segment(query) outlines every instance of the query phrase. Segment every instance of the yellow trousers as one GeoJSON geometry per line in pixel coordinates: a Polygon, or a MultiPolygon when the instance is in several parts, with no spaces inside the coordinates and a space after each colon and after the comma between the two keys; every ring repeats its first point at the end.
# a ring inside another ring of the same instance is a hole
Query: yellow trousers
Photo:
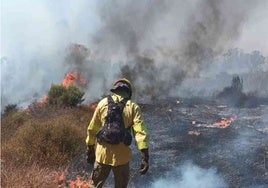
{"type": "Polygon", "coordinates": [[[114,175],[115,188],[127,188],[129,180],[130,172],[129,163],[123,164],[125,165],[114,166],[103,164],[96,162],[94,164],[94,169],[92,174],[92,178],[94,186],[94,188],[102,188],[106,180],[109,175],[111,169],[114,175]]]}

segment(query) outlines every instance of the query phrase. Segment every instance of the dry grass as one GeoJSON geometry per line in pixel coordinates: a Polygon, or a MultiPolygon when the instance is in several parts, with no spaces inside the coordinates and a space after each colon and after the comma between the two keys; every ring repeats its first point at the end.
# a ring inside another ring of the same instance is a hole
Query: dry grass
{"type": "Polygon", "coordinates": [[[35,163],[29,166],[22,166],[18,167],[11,164],[5,164],[5,162],[4,161],[2,168],[3,168],[1,176],[1,187],[6,188],[31,188],[29,187],[36,188],[48,188],[57,187],[57,177],[59,176],[59,172],[58,172],[54,169],[46,168],[42,168],[36,164],[35,163]]]}
{"type": "Polygon", "coordinates": [[[36,105],[24,111],[13,112],[2,117],[1,122],[1,187],[57,187],[57,179],[61,172],[62,167],[68,165],[72,159],[84,152],[85,152],[85,147],[86,129],[92,116],[93,110],[87,106],[72,108],[67,108],[63,109],[57,108],[52,108],[48,106],[38,106],[36,105]]]}

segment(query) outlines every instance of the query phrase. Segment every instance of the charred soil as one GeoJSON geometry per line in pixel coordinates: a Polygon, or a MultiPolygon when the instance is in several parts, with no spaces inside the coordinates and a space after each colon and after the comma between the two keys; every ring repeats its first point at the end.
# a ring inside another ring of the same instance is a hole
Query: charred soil
{"type": "Polygon", "coordinates": [[[205,169],[212,168],[216,168],[218,173],[227,183],[228,187],[246,187],[263,186],[268,185],[268,167],[267,163],[268,155],[268,105],[260,105],[254,108],[243,108],[233,107],[227,104],[221,103],[215,100],[197,99],[172,99],[161,101],[148,105],[142,105],[142,110],[144,111],[150,135],[151,149],[150,147],[151,159],[151,168],[146,179],[138,180],[137,184],[141,181],[142,183],[147,182],[149,184],[159,178],[162,178],[165,173],[189,160],[196,165],[205,169]]]}

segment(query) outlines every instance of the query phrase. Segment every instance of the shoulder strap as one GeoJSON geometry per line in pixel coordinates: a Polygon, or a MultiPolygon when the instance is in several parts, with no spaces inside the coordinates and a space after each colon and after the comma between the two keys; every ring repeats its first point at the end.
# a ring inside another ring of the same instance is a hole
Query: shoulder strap
{"type": "Polygon", "coordinates": [[[112,103],[114,103],[114,101],[111,95],[108,95],[107,97],[108,101],[108,105],[112,103]]]}
{"type": "MultiPolygon", "coordinates": [[[[113,96],[109,95],[107,96],[108,104],[108,112],[109,113],[111,109],[113,104],[114,104],[116,103],[115,102],[112,97],[113,96]]],[[[127,101],[129,100],[127,99],[123,99],[123,100],[115,104],[119,104],[118,105],[120,106],[121,115],[120,113],[121,118],[123,115],[123,110],[127,101]]],[[[110,122],[112,117],[113,116],[109,116],[107,113],[107,115],[105,119],[106,122],[110,122]]],[[[124,126],[123,126],[124,128],[126,127],[124,126]]]]}
{"type": "MultiPolygon", "coordinates": [[[[115,102],[110,94],[109,96],[108,94],[107,98],[108,100],[108,105],[112,103],[116,103],[115,102]]],[[[122,103],[124,107],[125,105],[129,99],[125,98],[123,100],[118,103],[122,103]]]]}

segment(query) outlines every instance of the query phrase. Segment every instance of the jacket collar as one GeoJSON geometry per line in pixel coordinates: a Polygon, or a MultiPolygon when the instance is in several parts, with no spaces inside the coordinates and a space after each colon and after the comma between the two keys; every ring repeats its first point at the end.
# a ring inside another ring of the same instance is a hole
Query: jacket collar
{"type": "Polygon", "coordinates": [[[113,92],[112,97],[116,103],[117,102],[124,100],[123,99],[128,97],[128,94],[124,93],[114,93],[113,92]]]}

